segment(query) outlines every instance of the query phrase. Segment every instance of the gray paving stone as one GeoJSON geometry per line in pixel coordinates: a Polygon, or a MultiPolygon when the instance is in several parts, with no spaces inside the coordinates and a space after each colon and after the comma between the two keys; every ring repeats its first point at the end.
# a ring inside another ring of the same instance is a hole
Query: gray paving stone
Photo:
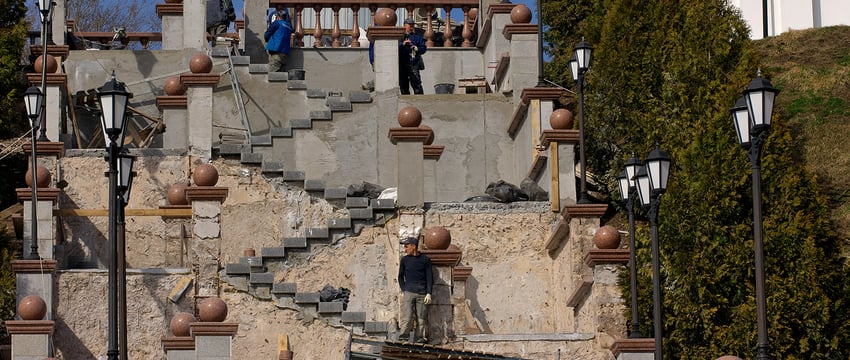
{"type": "Polygon", "coordinates": [[[372,208],[376,210],[394,210],[395,208],[395,201],[392,199],[371,199],[370,202],[372,208]]]}
{"type": "Polygon", "coordinates": [[[250,65],[250,56],[232,56],[231,58],[234,66],[245,66],[250,65]]]}
{"type": "Polygon", "coordinates": [[[307,98],[326,98],[327,94],[326,90],[322,89],[307,89],[307,93],[306,94],[307,98]]]}
{"type": "Polygon", "coordinates": [[[259,286],[254,289],[253,294],[255,296],[258,298],[265,300],[270,300],[271,298],[270,287],[268,286],[259,286]]]}
{"type": "Polygon", "coordinates": [[[349,94],[349,99],[351,103],[371,103],[372,101],[372,97],[370,93],[369,92],[361,91],[351,91],[349,94]]]}
{"type": "Polygon", "coordinates": [[[284,171],[284,166],[282,162],[263,161],[265,162],[262,162],[261,170],[264,174],[269,173],[278,173],[278,175],[282,175],[283,169],[284,171]]]}
{"type": "Polygon", "coordinates": [[[352,111],[352,106],[351,102],[347,99],[343,97],[328,97],[326,104],[331,111],[336,112],[348,112],[352,111]]]}
{"type": "Polygon", "coordinates": [[[242,263],[246,264],[252,268],[262,268],[263,264],[262,258],[257,256],[252,256],[254,257],[240,257],[240,263],[242,263]]]}
{"type": "Polygon", "coordinates": [[[349,209],[349,214],[351,218],[352,219],[357,220],[361,220],[372,219],[373,217],[373,212],[371,208],[366,208],[358,209],[360,208],[357,208],[353,209],[349,209]]]}
{"type": "Polygon", "coordinates": [[[241,163],[246,164],[261,164],[263,159],[263,154],[259,153],[255,153],[243,152],[240,159],[241,163]]]}
{"type": "Polygon", "coordinates": [[[219,154],[223,156],[226,155],[239,155],[242,153],[243,149],[243,145],[241,144],[221,144],[219,150],[219,154]]]}
{"type": "Polygon", "coordinates": [[[292,137],[292,128],[288,127],[272,127],[270,130],[270,135],[272,138],[279,137],[292,137]]]}
{"type": "Polygon", "coordinates": [[[288,81],[288,73],[286,72],[269,72],[268,75],[268,82],[284,82],[288,81]]]}
{"type": "Polygon", "coordinates": [[[311,120],[332,120],[333,118],[332,112],[329,110],[311,110],[309,116],[311,120]]]}
{"type": "Polygon", "coordinates": [[[272,145],[271,135],[258,135],[256,136],[251,136],[251,140],[250,141],[253,147],[254,146],[268,146],[272,145]]]}
{"type": "Polygon", "coordinates": [[[311,129],[312,127],[312,120],[310,119],[293,119],[289,120],[290,129],[311,129]]]}
{"type": "Polygon", "coordinates": [[[369,333],[385,333],[388,331],[388,327],[387,322],[366,321],[364,324],[364,332],[369,333]]]}
{"type": "Polygon", "coordinates": [[[305,180],[304,189],[306,191],[324,191],[325,187],[325,184],[323,180],[318,180],[312,179],[314,180],[305,180]]]}
{"type": "Polygon", "coordinates": [[[337,200],[346,199],[348,191],[347,188],[324,188],[324,198],[327,200],[337,200]]]}
{"type": "Polygon", "coordinates": [[[287,83],[287,89],[290,90],[305,90],[307,89],[307,85],[305,81],[303,80],[289,80],[287,83]]]}
{"type": "Polygon", "coordinates": [[[283,174],[282,179],[285,181],[298,181],[303,182],[305,179],[305,173],[306,172],[302,171],[288,170],[290,171],[283,171],[283,174]]]}
{"type": "Polygon", "coordinates": [[[264,74],[268,73],[268,64],[249,64],[249,74],[264,74]]]}

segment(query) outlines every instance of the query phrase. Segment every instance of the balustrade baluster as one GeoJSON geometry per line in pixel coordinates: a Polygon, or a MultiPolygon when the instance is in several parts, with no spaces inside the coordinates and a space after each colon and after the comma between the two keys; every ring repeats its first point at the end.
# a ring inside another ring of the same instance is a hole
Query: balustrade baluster
{"type": "Polygon", "coordinates": [[[452,47],[452,36],[453,30],[451,27],[451,15],[452,5],[445,5],[444,8],[446,16],[446,22],[444,34],[444,47],[452,47]]]}
{"type": "Polygon", "coordinates": [[[352,36],[351,47],[360,47],[359,36],[360,36],[359,19],[359,15],[358,13],[360,8],[358,4],[352,4],[351,7],[353,14],[352,36]]]}
{"type": "Polygon", "coordinates": [[[433,47],[434,45],[433,39],[434,33],[432,26],[432,21],[433,5],[425,5],[425,9],[427,13],[427,24],[425,34],[426,43],[426,47],[433,47]]]}
{"type": "Polygon", "coordinates": [[[464,16],[463,25],[463,29],[462,34],[463,40],[462,47],[472,47],[471,36],[472,38],[472,33],[469,22],[469,14],[470,6],[463,6],[462,8],[464,16]]]}
{"type": "Polygon", "coordinates": [[[296,27],[294,35],[295,37],[295,45],[298,47],[304,47],[303,37],[304,35],[303,25],[302,21],[303,17],[303,5],[295,5],[295,21],[296,27]]]}
{"type": "Polygon", "coordinates": [[[322,47],[322,38],[323,32],[321,22],[321,15],[322,5],[314,5],[313,10],[314,8],[315,14],[315,26],[313,35],[314,37],[313,48],[322,47]]]}

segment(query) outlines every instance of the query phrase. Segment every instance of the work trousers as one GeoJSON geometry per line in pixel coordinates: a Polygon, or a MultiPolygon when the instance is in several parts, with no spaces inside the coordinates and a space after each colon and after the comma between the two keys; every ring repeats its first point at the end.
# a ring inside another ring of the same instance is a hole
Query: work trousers
{"type": "Polygon", "coordinates": [[[427,313],[426,306],[424,302],[425,294],[419,294],[403,291],[402,308],[402,316],[400,324],[401,331],[399,336],[407,337],[413,327],[414,314],[416,318],[416,325],[415,338],[409,340],[418,341],[426,338],[427,313]]]}

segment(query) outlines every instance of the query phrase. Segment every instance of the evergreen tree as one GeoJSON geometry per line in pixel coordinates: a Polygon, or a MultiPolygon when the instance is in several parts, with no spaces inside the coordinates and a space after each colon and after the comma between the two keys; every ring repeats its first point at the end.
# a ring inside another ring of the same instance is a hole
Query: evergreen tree
{"type": "Polygon", "coordinates": [[[27,34],[28,25],[24,18],[26,11],[25,2],[21,0],[0,0],[0,95],[0,137],[7,138],[20,135],[29,127],[22,110],[24,86],[21,69],[22,54],[27,34]]]}
{"type": "MultiPolygon", "coordinates": [[[[595,4],[547,5],[547,10],[562,8],[576,14],[549,17],[549,52],[557,57],[548,68],[550,78],[569,78],[569,68],[558,65],[572,54],[558,49],[571,49],[583,35],[595,48],[595,59],[585,87],[585,131],[589,170],[603,184],[612,184],[632,151],[642,157],[658,142],[675,160],[667,194],[661,200],[659,239],[661,250],[665,357],[677,359],[712,359],[729,353],[745,358],[755,358],[756,337],[751,172],[746,152],[738,146],[728,111],[749,81],[755,76],[758,64],[747,28],[739,13],[722,0],[699,1],[666,0],[610,0],[595,4]],[[579,21],[564,26],[560,18],[579,21]]],[[[771,353],[775,359],[846,359],[850,354],[850,320],[841,309],[848,294],[848,273],[841,256],[840,242],[830,231],[827,205],[796,153],[794,134],[783,123],[779,107],[762,154],[762,188],[768,325],[771,353]]],[[[652,290],[648,231],[643,227],[638,232],[640,322],[642,334],[652,334],[652,290]]],[[[629,300],[628,281],[623,281],[623,298],[629,300]]]]}

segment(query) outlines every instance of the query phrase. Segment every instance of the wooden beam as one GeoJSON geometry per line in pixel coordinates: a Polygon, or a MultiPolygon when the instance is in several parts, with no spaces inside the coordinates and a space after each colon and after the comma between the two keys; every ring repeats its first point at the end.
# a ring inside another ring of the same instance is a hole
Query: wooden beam
{"type": "MultiPolygon", "coordinates": [[[[192,217],[192,208],[186,208],[148,209],[125,209],[125,216],[153,216],[176,217],[192,217]]],[[[100,216],[108,216],[108,209],[53,209],[53,215],[56,216],[66,217],[81,216],[89,217],[100,216]]]]}

